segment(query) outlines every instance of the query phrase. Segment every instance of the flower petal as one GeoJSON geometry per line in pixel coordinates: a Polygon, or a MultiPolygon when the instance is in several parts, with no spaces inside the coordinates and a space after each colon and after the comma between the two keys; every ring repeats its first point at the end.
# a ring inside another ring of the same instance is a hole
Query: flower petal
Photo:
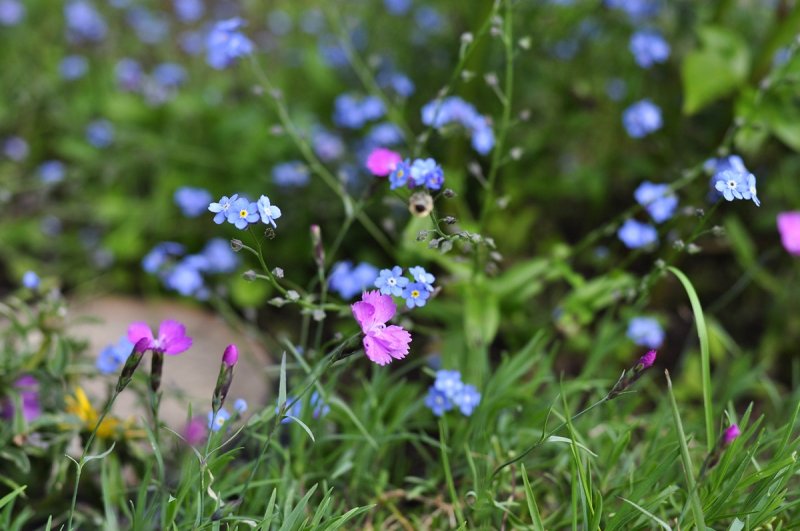
{"type": "Polygon", "coordinates": [[[146,322],[134,322],[129,325],[127,332],[127,336],[130,341],[135,344],[142,338],[148,338],[152,344],[154,338],[153,337],[152,331],[146,322]]]}
{"type": "Polygon", "coordinates": [[[391,362],[392,358],[389,352],[383,344],[376,338],[369,336],[365,336],[363,342],[365,353],[370,360],[382,366],[391,362]]]}

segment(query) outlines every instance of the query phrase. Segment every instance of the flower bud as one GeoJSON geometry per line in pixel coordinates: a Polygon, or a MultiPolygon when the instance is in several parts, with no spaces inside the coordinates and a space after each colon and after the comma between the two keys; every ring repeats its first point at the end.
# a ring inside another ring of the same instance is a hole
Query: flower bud
{"type": "Polygon", "coordinates": [[[325,260],[325,251],[322,243],[320,226],[316,224],[312,224],[310,228],[313,248],[314,258],[319,268],[324,268],[325,260]]]}
{"type": "Polygon", "coordinates": [[[241,240],[237,239],[232,239],[230,242],[231,248],[234,252],[238,252],[239,251],[243,248],[243,244],[241,240]]]}
{"type": "Polygon", "coordinates": [[[133,348],[131,353],[126,360],[117,383],[116,390],[117,393],[121,392],[130,382],[136,369],[141,361],[143,355],[148,349],[150,345],[150,339],[143,337],[137,341],[133,348]]]}
{"type": "Polygon", "coordinates": [[[225,348],[222,359],[223,364],[229,367],[233,367],[238,361],[238,350],[235,344],[230,344],[225,348]]]}
{"type": "Polygon", "coordinates": [[[644,370],[652,367],[656,359],[657,355],[657,350],[650,350],[639,359],[638,365],[641,366],[640,370],[644,370]]]}
{"type": "Polygon", "coordinates": [[[737,438],[741,435],[741,431],[737,424],[732,424],[724,431],[722,439],[723,446],[728,446],[737,438]]]}

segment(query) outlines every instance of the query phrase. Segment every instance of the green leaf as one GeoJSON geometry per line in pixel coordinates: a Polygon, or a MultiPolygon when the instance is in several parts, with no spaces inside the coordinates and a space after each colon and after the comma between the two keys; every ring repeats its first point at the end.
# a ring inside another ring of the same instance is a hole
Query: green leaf
{"type": "Polygon", "coordinates": [[[699,30],[700,48],[689,53],[685,56],[682,67],[684,98],[683,113],[694,114],[708,104],[734,92],[746,80],[750,67],[750,53],[746,42],[736,33],[724,28],[712,26],[707,26],[699,30]]]}
{"type": "Polygon", "coordinates": [[[477,349],[489,345],[497,333],[500,321],[500,314],[499,301],[496,294],[482,281],[476,279],[475,283],[467,283],[464,288],[464,299],[465,303],[464,314],[464,327],[468,344],[473,348],[477,349]]]}

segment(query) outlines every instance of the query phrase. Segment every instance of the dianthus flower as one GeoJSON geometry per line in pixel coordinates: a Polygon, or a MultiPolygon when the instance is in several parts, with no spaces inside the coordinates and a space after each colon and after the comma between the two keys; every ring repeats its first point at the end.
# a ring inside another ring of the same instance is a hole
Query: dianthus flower
{"type": "Polygon", "coordinates": [[[787,252],[796,256],[800,256],[800,211],[788,212],[779,213],[777,217],[777,226],[780,233],[782,243],[787,252]]]}
{"type": "Polygon", "coordinates": [[[152,331],[147,323],[143,322],[135,322],[128,326],[127,338],[134,344],[145,337],[149,342],[147,349],[155,352],[176,355],[185,351],[192,346],[192,338],[185,335],[185,326],[176,320],[165,320],[160,324],[158,337],[154,337],[152,331]]]}
{"type": "Polygon", "coordinates": [[[400,154],[384,148],[375,148],[369,155],[366,161],[366,166],[371,173],[376,176],[384,177],[394,172],[398,164],[403,160],[400,154]]]}
{"type": "Polygon", "coordinates": [[[364,335],[363,342],[365,353],[370,360],[380,365],[388,364],[394,359],[402,359],[408,354],[411,337],[410,333],[398,325],[385,325],[396,314],[396,306],[390,296],[381,294],[376,290],[362,293],[362,301],[354,303],[351,307],[354,316],[359,324],[364,335]]]}

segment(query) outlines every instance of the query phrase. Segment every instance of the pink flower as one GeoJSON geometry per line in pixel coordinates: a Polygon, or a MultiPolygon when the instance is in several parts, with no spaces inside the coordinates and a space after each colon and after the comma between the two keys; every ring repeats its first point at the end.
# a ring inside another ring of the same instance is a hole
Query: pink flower
{"type": "Polygon", "coordinates": [[[207,434],[206,422],[204,417],[196,416],[188,422],[183,431],[184,438],[189,445],[195,446],[204,441],[207,434]]]}
{"type": "Polygon", "coordinates": [[[165,320],[160,324],[158,337],[154,338],[151,330],[148,324],[144,322],[135,322],[129,325],[127,334],[130,341],[136,344],[143,338],[149,339],[148,349],[154,352],[164,353],[172,355],[179,354],[187,350],[192,344],[192,338],[185,335],[185,329],[184,325],[174,320],[165,320]]]}
{"type": "Polygon", "coordinates": [[[791,212],[784,212],[777,215],[777,226],[780,233],[783,245],[789,253],[796,256],[800,256],[800,211],[795,211],[791,212]]]}
{"type": "Polygon", "coordinates": [[[369,155],[366,162],[366,166],[373,175],[384,177],[390,174],[402,160],[401,155],[393,151],[383,148],[375,148],[369,155]]]}
{"type": "Polygon", "coordinates": [[[730,445],[734,440],[740,436],[741,431],[737,424],[733,424],[724,431],[723,436],[723,445],[726,446],[730,445]]]}
{"type": "Polygon", "coordinates": [[[403,359],[408,353],[411,334],[401,327],[393,325],[385,326],[387,322],[395,315],[396,307],[390,295],[383,295],[378,291],[371,291],[362,293],[362,301],[354,303],[351,307],[354,316],[358,322],[364,334],[363,342],[365,353],[370,360],[380,365],[386,365],[394,359],[403,359]]]}

